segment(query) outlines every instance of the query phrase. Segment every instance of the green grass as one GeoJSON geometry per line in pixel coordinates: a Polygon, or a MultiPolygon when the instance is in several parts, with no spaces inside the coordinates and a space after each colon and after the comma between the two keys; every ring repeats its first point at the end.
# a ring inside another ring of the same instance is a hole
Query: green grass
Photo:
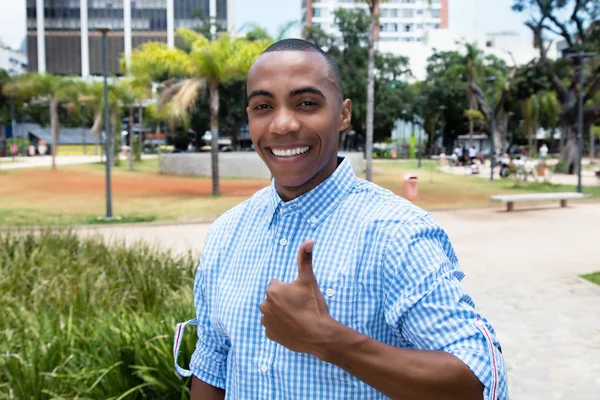
{"type": "MultiPolygon", "coordinates": [[[[47,174],[45,180],[50,181],[54,179],[60,182],[60,172],[80,172],[82,177],[96,180],[98,186],[93,194],[86,193],[74,195],[40,191],[40,179],[28,181],[27,175],[35,171],[30,169],[1,171],[2,183],[0,187],[0,226],[67,226],[106,223],[128,223],[158,221],[169,222],[192,221],[212,221],[223,213],[246,199],[253,193],[254,189],[246,192],[216,197],[192,192],[186,193],[187,189],[210,185],[210,179],[197,177],[169,177],[158,174],[158,159],[147,159],[140,163],[135,163],[135,171],[129,171],[126,160],[113,169],[113,181],[117,188],[113,190],[113,214],[123,218],[119,220],[107,222],[96,219],[105,214],[105,198],[103,188],[105,166],[101,163],[75,165],[60,167],[57,175],[47,174]],[[158,183],[152,192],[137,192],[133,195],[125,193],[129,184],[137,184],[145,181],[158,183]],[[163,190],[165,184],[178,181],[183,191],[177,192],[163,190]]],[[[574,186],[531,182],[516,182],[510,179],[503,179],[492,181],[469,175],[457,175],[441,172],[436,161],[424,160],[422,169],[417,169],[417,160],[396,160],[392,161],[374,160],[374,182],[402,196],[404,192],[403,181],[405,174],[414,173],[419,177],[419,195],[415,203],[428,210],[493,207],[502,207],[502,204],[490,203],[490,197],[497,194],[540,193],[567,191],[576,191],[574,186]]],[[[591,200],[600,200],[600,187],[584,187],[584,193],[590,195],[591,200]]],[[[243,184],[256,185],[256,190],[269,184],[266,180],[237,180],[243,184]]],[[[70,189],[81,183],[76,182],[64,187],[70,189]]],[[[223,186],[231,179],[222,179],[223,186]]],[[[39,170],[48,172],[47,168],[39,170]]]]}
{"type": "MultiPolygon", "coordinates": [[[[187,399],[189,382],[175,376],[172,364],[172,343],[175,324],[193,316],[192,291],[196,261],[191,255],[178,256],[139,244],[129,247],[119,243],[109,246],[97,237],[82,238],[71,232],[48,230],[35,234],[24,231],[16,231],[0,234],[0,369],[0,399],[125,399],[187,399]]],[[[180,363],[187,365],[195,343],[194,329],[185,335],[180,363]]]]}
{"type": "Polygon", "coordinates": [[[582,279],[583,278],[589,281],[598,285],[600,285],[600,272],[595,272],[597,273],[586,274],[588,275],[582,275],[582,279]]]}
{"type": "MultiPolygon", "coordinates": [[[[558,185],[540,182],[517,182],[511,179],[497,179],[493,181],[470,175],[457,175],[440,171],[436,161],[424,160],[422,168],[418,169],[416,160],[396,160],[392,161],[374,161],[374,167],[377,172],[374,176],[374,182],[399,194],[403,195],[403,179],[405,174],[416,174],[419,179],[419,196],[415,203],[427,209],[470,208],[488,207],[494,205],[490,201],[490,196],[498,194],[537,193],[564,192],[575,191],[575,187],[568,185],[558,185]]],[[[590,195],[590,199],[595,200],[600,199],[600,187],[584,187],[584,193],[590,195]]]]}

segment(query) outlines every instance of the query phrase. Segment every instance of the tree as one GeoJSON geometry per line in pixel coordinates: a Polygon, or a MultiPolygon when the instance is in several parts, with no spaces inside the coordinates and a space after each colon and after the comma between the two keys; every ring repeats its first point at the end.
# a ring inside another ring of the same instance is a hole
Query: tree
{"type": "Polygon", "coordinates": [[[379,8],[380,0],[362,0],[367,3],[369,14],[368,47],[368,61],[367,106],[366,129],[366,179],[370,181],[372,178],[373,129],[374,121],[375,84],[375,36],[379,12],[379,8]]]}
{"type": "Polygon", "coordinates": [[[5,95],[14,99],[19,98],[26,99],[31,102],[40,104],[47,104],[50,112],[50,121],[52,133],[52,169],[56,171],[56,156],[60,137],[59,104],[72,102],[76,99],[79,89],[79,85],[70,79],[49,74],[27,73],[29,74],[18,75],[14,77],[4,86],[3,91],[5,95]]]}
{"type": "Polygon", "coordinates": [[[174,115],[181,114],[194,108],[201,88],[206,85],[209,90],[212,140],[211,138],[213,194],[219,195],[218,153],[219,111],[220,103],[219,88],[222,84],[244,78],[251,65],[269,43],[261,40],[251,41],[240,39],[232,39],[226,33],[213,40],[209,40],[204,36],[190,29],[180,29],[176,32],[178,38],[189,52],[178,49],[169,49],[165,44],[157,43],[142,46],[133,52],[131,58],[131,73],[137,77],[163,83],[163,89],[161,95],[161,105],[170,102],[172,106],[171,110],[174,115]]]}
{"type": "Polygon", "coordinates": [[[539,128],[555,128],[558,121],[559,107],[555,92],[539,92],[526,99],[523,103],[523,114],[524,130],[528,138],[529,146],[529,154],[532,158],[537,152],[537,144],[536,135],[539,128]]]}
{"type": "Polygon", "coordinates": [[[579,94],[583,91],[584,103],[584,132],[589,131],[590,127],[600,119],[600,100],[597,95],[600,90],[600,63],[596,62],[590,63],[589,72],[582,88],[578,86],[578,71],[587,64],[575,57],[571,60],[561,59],[554,62],[548,58],[549,44],[548,37],[558,37],[564,41],[564,54],[573,54],[580,51],[600,52],[600,24],[598,20],[600,13],[600,3],[596,0],[513,0],[513,10],[520,12],[528,12],[533,16],[525,23],[533,32],[535,44],[539,50],[540,58],[529,67],[542,73],[546,78],[557,95],[561,110],[560,116],[561,124],[566,134],[566,143],[562,150],[561,157],[570,172],[574,173],[578,170],[577,115],[579,94]]]}

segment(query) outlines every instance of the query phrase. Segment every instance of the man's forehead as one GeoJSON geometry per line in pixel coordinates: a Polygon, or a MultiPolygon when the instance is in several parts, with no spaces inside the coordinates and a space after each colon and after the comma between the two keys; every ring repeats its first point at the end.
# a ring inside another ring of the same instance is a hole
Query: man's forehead
{"type": "Polygon", "coordinates": [[[288,73],[299,72],[308,76],[313,76],[316,78],[327,78],[329,75],[329,68],[327,63],[322,55],[316,52],[302,51],[279,51],[277,52],[271,52],[262,54],[253,64],[248,73],[248,81],[272,76],[272,74],[280,72],[288,73]]]}

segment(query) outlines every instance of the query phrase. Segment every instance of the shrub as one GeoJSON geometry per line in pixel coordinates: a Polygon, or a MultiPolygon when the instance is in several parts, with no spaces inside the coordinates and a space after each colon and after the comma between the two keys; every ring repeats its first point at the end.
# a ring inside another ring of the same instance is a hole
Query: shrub
{"type": "MultiPolygon", "coordinates": [[[[72,232],[47,230],[39,233],[15,232],[0,235],[0,373],[0,399],[39,399],[62,398],[97,399],[138,398],[167,399],[187,397],[189,381],[178,378],[174,373],[172,355],[173,334],[176,323],[190,318],[193,313],[192,290],[196,263],[191,254],[179,257],[139,243],[128,247],[118,243],[109,245],[98,237],[82,238],[72,232]]],[[[187,334],[181,352],[189,357],[193,349],[195,336],[187,334]]],[[[181,359],[180,363],[189,363],[189,359],[181,359]]]]}

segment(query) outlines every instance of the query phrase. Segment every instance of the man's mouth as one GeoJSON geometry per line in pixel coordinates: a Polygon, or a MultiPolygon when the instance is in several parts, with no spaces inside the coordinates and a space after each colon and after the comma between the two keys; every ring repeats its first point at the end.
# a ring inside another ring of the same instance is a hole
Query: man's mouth
{"type": "Polygon", "coordinates": [[[300,147],[288,149],[281,149],[269,148],[270,152],[277,157],[285,158],[297,156],[305,153],[309,151],[310,150],[310,146],[302,146],[304,147],[300,147]]]}

